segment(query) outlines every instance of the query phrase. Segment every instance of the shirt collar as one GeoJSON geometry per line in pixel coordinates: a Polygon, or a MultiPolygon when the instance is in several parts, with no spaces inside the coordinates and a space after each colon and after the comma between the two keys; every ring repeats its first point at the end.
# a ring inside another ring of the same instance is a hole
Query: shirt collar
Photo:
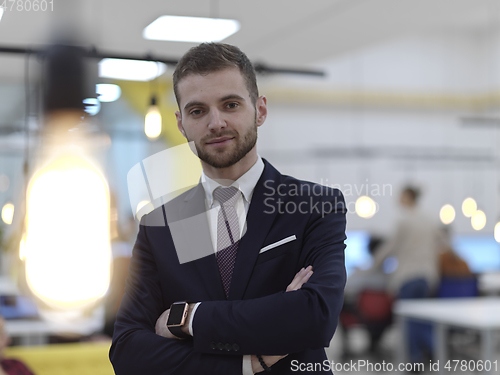
{"type": "MultiPolygon", "coordinates": [[[[243,198],[249,203],[251,199],[254,189],[264,169],[264,164],[261,157],[258,154],[258,158],[256,162],[250,169],[231,185],[237,187],[242,193],[243,198]]],[[[204,189],[207,203],[210,208],[213,206],[214,201],[213,196],[213,192],[217,187],[222,186],[221,184],[207,176],[202,169],[201,182],[204,189]]]]}

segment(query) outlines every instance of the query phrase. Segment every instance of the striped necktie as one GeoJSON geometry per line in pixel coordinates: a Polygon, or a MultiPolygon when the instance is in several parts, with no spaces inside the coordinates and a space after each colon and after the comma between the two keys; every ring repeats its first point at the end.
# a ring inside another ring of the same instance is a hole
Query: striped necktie
{"type": "Polygon", "coordinates": [[[236,210],[236,205],[241,193],[236,187],[219,187],[214,190],[214,196],[221,205],[221,208],[218,214],[217,233],[217,261],[226,297],[228,297],[232,276],[234,266],[240,238],[240,230],[238,216],[236,210]]]}

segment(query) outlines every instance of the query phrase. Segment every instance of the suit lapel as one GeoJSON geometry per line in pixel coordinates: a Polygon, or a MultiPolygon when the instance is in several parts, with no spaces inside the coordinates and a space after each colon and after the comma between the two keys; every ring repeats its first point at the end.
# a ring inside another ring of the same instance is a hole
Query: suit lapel
{"type": "Polygon", "coordinates": [[[229,300],[236,300],[243,299],[244,294],[254,268],[257,258],[273,222],[277,214],[277,210],[265,205],[265,199],[268,198],[270,193],[276,190],[281,181],[281,174],[274,167],[264,160],[265,166],[263,173],[255,188],[247,216],[247,231],[241,239],[238,250],[229,293],[229,300]]]}

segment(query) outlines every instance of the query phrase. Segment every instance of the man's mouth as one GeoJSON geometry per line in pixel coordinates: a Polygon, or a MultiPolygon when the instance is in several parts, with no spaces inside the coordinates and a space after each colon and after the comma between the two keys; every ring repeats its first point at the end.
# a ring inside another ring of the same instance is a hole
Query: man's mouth
{"type": "Polygon", "coordinates": [[[221,146],[229,143],[235,137],[218,137],[220,138],[214,138],[206,143],[212,146],[221,146]]]}

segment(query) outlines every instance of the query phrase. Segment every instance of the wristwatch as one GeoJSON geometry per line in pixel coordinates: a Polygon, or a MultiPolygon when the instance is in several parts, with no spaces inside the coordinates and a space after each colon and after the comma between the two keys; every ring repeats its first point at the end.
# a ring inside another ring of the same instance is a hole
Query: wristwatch
{"type": "Polygon", "coordinates": [[[181,327],[188,322],[186,320],[189,308],[189,303],[185,302],[175,302],[171,305],[169,314],[166,325],[170,332],[175,336],[179,338],[187,338],[192,337],[181,330],[181,327]]]}

